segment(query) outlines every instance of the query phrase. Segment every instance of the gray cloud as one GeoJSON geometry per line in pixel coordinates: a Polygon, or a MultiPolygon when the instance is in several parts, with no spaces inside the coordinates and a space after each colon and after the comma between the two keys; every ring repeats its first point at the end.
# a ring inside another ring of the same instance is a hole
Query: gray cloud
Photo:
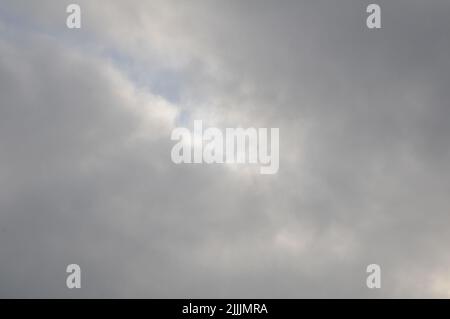
{"type": "Polygon", "coordinates": [[[382,30],[365,29],[365,1],[335,2],[327,1],[198,1],[187,3],[179,1],[81,1],[84,27],[76,31],[65,29],[65,4],[58,1],[6,1],[0,15],[0,177],[0,297],[448,297],[450,284],[448,244],[449,138],[449,45],[448,1],[382,1],[382,30]],[[280,127],[280,172],[274,176],[262,176],[243,169],[232,170],[223,166],[174,165],[170,160],[170,130],[184,120],[202,119],[219,127],[251,126],[280,127]],[[382,265],[383,288],[374,292],[365,287],[365,267],[372,262],[382,265]],[[82,290],[70,291],[65,287],[65,265],[78,262],[83,272],[82,290]]]}

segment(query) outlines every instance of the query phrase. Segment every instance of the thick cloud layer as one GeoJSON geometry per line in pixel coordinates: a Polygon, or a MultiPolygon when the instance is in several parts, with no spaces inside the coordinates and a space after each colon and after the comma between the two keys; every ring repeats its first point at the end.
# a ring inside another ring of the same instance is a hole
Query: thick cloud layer
{"type": "Polygon", "coordinates": [[[78,1],[82,9],[82,29],[69,31],[65,25],[67,3],[59,1],[2,1],[0,12],[0,297],[9,297],[357,297],[450,297],[449,249],[450,125],[449,1],[378,1],[382,8],[382,30],[366,29],[366,1],[78,1]],[[259,175],[257,168],[221,165],[174,165],[170,159],[172,127],[192,126],[194,118],[218,127],[280,127],[280,169],[277,175],[259,175]],[[82,266],[82,289],[67,290],[65,267],[72,262],[82,266]],[[366,265],[377,262],[382,268],[382,289],[371,290],[366,287],[366,265]]]}

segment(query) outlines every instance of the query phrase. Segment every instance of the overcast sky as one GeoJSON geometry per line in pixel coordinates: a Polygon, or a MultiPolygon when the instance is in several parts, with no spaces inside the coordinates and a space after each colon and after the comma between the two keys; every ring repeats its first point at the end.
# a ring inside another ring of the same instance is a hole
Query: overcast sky
{"type": "Polygon", "coordinates": [[[82,8],[82,29],[66,28],[66,6],[74,1],[34,1],[0,0],[0,297],[130,297],[169,298],[450,297],[450,2],[446,0],[380,0],[382,30],[368,30],[365,23],[369,1],[356,0],[274,1],[166,1],[76,1],[82,8]],[[172,128],[180,126],[191,127],[194,120],[204,120],[204,126],[280,128],[280,169],[276,175],[261,175],[254,167],[221,165],[176,165],[170,160],[172,128]],[[366,265],[378,263],[382,271],[382,289],[366,288],[366,265]],[[81,265],[82,289],[66,288],[66,265],[74,263],[81,265]]]}

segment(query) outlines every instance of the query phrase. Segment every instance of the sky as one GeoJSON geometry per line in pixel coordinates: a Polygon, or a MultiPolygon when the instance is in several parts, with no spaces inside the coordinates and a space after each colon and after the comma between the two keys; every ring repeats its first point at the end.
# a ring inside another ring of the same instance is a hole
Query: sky
{"type": "Polygon", "coordinates": [[[182,0],[120,1],[0,0],[0,298],[450,298],[450,39],[449,0],[380,0],[382,29],[367,29],[367,0],[228,1],[182,0]],[[173,164],[170,155],[174,142],[169,138],[174,127],[192,127],[194,120],[203,120],[204,126],[280,128],[280,168],[276,175],[262,175],[253,166],[173,164]],[[82,268],[81,290],[66,288],[66,265],[76,263],[82,268]],[[66,7],[72,3],[80,4],[82,29],[66,28],[66,7]],[[370,263],[381,266],[382,288],[368,290],[366,268],[370,263]]]}

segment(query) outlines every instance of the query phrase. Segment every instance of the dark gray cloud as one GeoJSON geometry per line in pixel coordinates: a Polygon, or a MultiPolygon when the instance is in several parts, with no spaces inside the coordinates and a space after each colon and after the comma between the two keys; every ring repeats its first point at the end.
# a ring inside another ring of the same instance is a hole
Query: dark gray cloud
{"type": "Polygon", "coordinates": [[[448,242],[449,174],[449,44],[448,1],[382,1],[382,30],[365,29],[366,1],[339,1],[322,1],[147,1],[82,1],[83,27],[76,31],[65,29],[65,4],[58,1],[6,1],[0,13],[0,177],[0,297],[438,297],[449,297],[450,285],[448,242]],[[280,172],[273,176],[261,176],[248,169],[219,166],[174,165],[170,160],[170,128],[197,118],[218,126],[280,127],[280,172]],[[82,290],[70,291],[65,287],[65,265],[78,262],[83,272],[82,290]],[[374,292],[365,287],[365,267],[372,262],[382,266],[383,288],[374,292]]]}

